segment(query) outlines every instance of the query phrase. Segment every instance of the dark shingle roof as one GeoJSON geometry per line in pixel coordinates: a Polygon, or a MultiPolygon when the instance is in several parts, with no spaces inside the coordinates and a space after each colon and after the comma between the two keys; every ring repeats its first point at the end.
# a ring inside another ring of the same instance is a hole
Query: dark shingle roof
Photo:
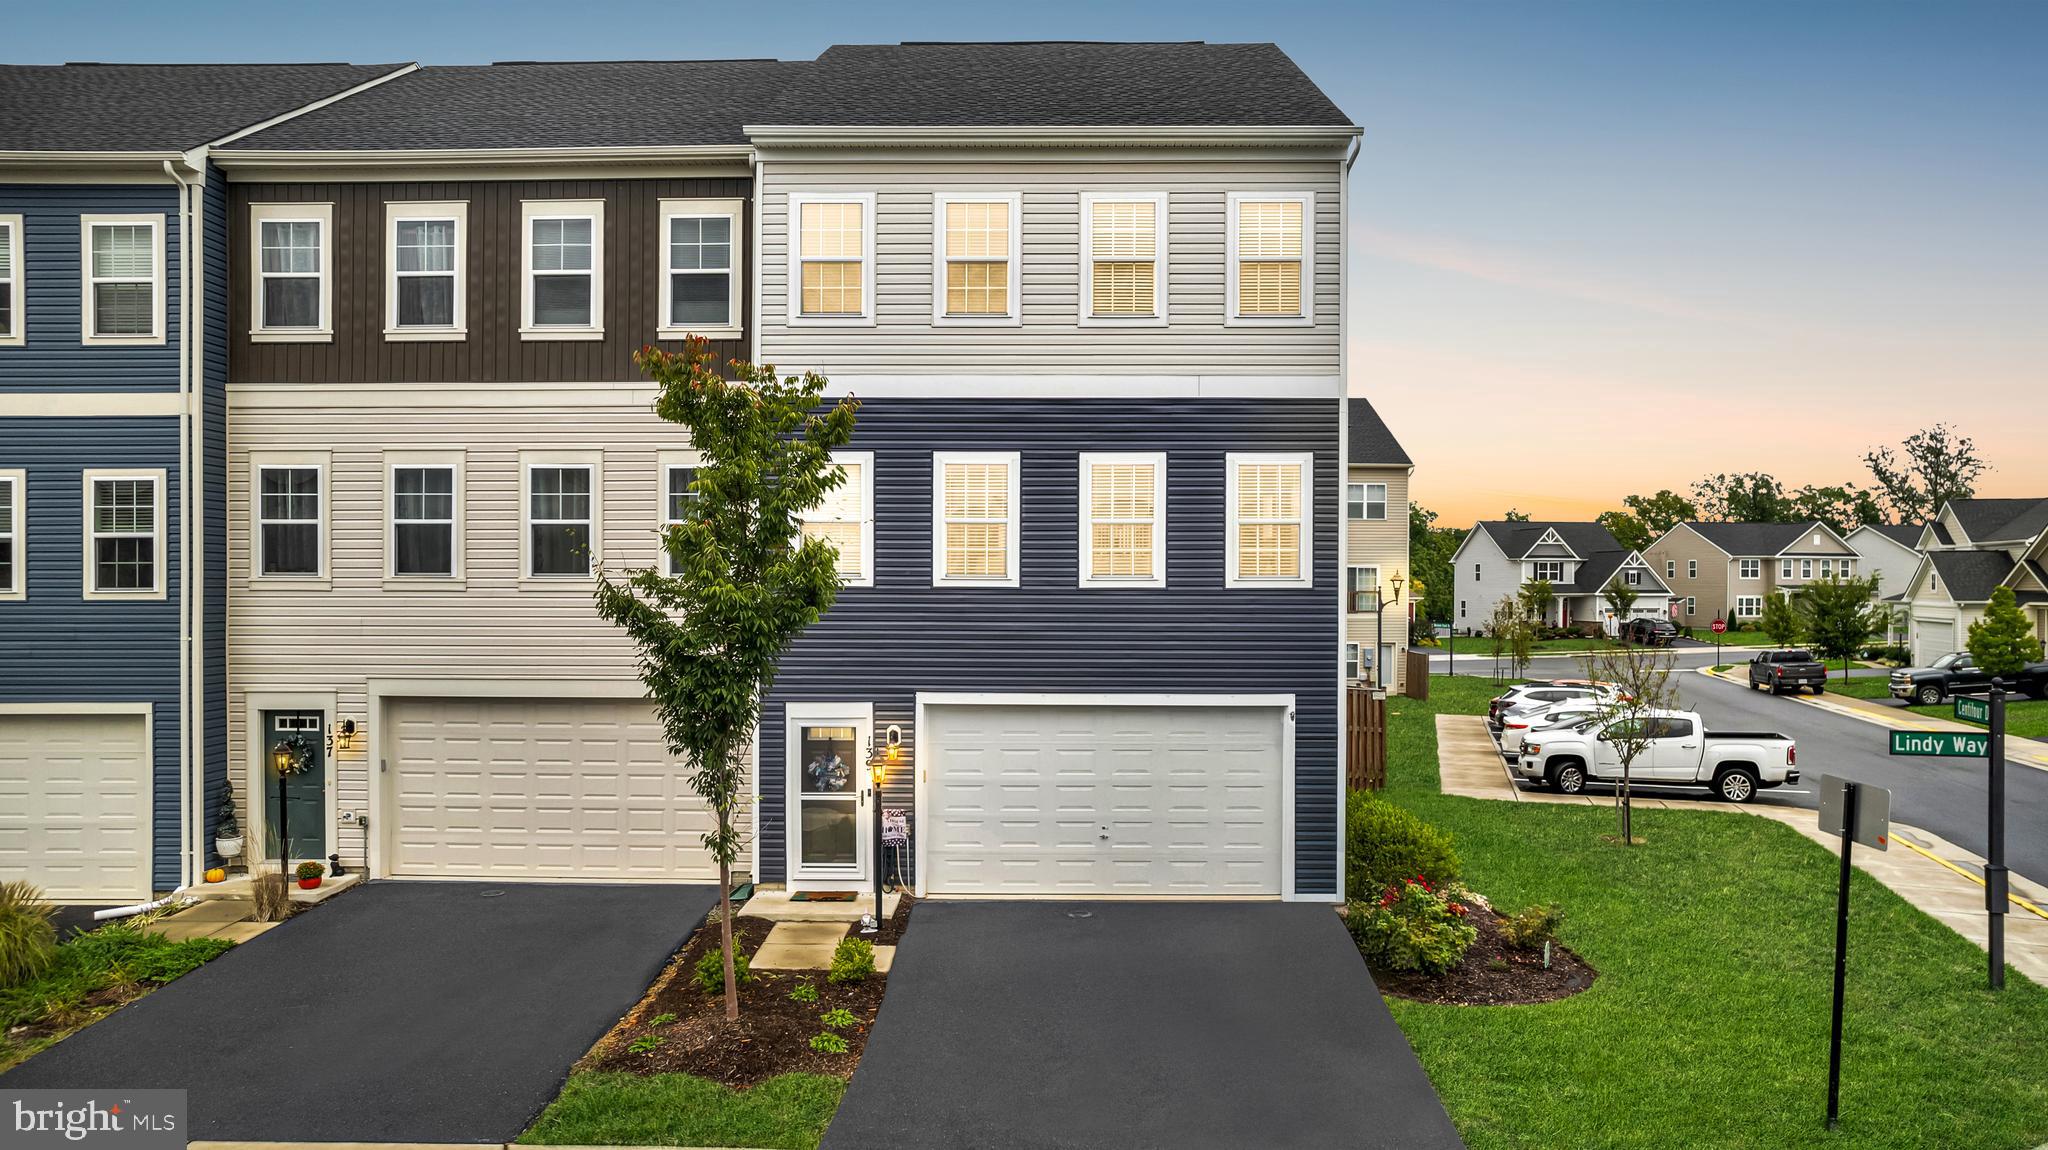
{"type": "Polygon", "coordinates": [[[1952,500],[1948,505],[1973,542],[2031,539],[2048,529],[2048,498],[1973,499],[1952,500]]]}
{"type": "Polygon", "coordinates": [[[428,149],[745,144],[742,126],[1182,126],[1350,126],[1347,118],[1276,45],[1194,43],[985,43],[834,46],[812,61],[739,60],[511,63],[474,67],[431,67],[237,143],[242,150],[428,149]]]}
{"type": "Polygon", "coordinates": [[[1618,540],[1603,526],[1596,522],[1536,521],[1534,522],[1480,521],[1478,528],[1487,532],[1511,559],[1519,559],[1533,548],[1547,531],[1555,530],[1576,555],[1584,559],[1596,553],[1610,551],[1625,552],[1618,540]]]}
{"type": "Polygon", "coordinates": [[[1353,465],[1412,465],[1412,460],[1367,399],[1352,397],[1347,402],[1349,426],[1348,431],[1349,463],[1353,465]]]}
{"type": "Polygon", "coordinates": [[[1796,523],[1744,523],[1691,521],[1687,525],[1733,557],[1774,556],[1786,550],[1808,533],[1824,526],[1815,521],[1796,523]]]}
{"type": "Polygon", "coordinates": [[[182,151],[208,143],[394,71],[403,65],[291,64],[68,64],[64,65],[0,65],[0,149],[30,151],[182,151]]]}
{"type": "Polygon", "coordinates": [[[1926,554],[1942,581],[1942,589],[1953,599],[1960,603],[1988,602],[1993,590],[2014,570],[2015,564],[2011,556],[2002,551],[1931,551],[1926,554]]]}
{"type": "Polygon", "coordinates": [[[1909,549],[1916,549],[1926,527],[1925,523],[1904,523],[1898,524],[1870,523],[1863,526],[1909,549]]]}

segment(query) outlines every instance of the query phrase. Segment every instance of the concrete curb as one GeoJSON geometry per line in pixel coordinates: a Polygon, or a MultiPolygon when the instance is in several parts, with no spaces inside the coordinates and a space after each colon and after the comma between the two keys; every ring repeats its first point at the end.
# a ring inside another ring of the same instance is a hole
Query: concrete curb
{"type": "MultiPolygon", "coordinates": [[[[1927,732],[1939,731],[1982,732],[1983,728],[1917,715],[1908,720],[1891,718],[1888,714],[1858,706],[1837,702],[1825,696],[1788,695],[1781,698],[1888,729],[1927,732]]],[[[2032,739],[2007,735],[2007,758],[2009,762],[2048,772],[2048,746],[2032,739]]],[[[1716,673],[1709,667],[1694,668],[1696,673],[1744,687],[1748,686],[1746,678],[1738,678],[1731,672],[1716,673]]]]}
{"type": "MultiPolygon", "coordinates": [[[[513,1143],[387,1143],[365,1142],[275,1142],[253,1141],[193,1141],[188,1144],[187,1150],[531,1150],[523,1144],[513,1143]]],[[[549,1150],[749,1150],[744,1147],[707,1148],[703,1147],[651,1146],[639,1147],[623,1146],[585,1147],[560,1146],[549,1150]]]]}

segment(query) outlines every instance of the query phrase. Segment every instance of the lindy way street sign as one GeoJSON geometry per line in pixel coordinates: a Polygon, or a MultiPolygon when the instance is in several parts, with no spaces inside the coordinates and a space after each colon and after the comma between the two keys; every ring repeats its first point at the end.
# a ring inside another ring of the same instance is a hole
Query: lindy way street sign
{"type": "Polygon", "coordinates": [[[1983,758],[1987,755],[1989,735],[1980,733],[1903,731],[1895,730],[1890,733],[1890,751],[1891,755],[1983,758]]]}
{"type": "Polygon", "coordinates": [[[1990,705],[1987,700],[1958,695],[1954,700],[1954,715],[1959,720],[1972,721],[1988,725],[1990,717],[1990,705]]]}

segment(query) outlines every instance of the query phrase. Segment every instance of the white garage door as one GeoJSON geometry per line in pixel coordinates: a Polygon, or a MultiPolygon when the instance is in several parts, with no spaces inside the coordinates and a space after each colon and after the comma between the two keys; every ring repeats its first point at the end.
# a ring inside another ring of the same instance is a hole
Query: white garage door
{"type": "Polygon", "coordinates": [[[716,878],[716,867],[700,842],[713,817],[689,787],[684,769],[666,754],[662,733],[648,705],[637,701],[476,699],[395,701],[389,705],[388,873],[399,877],[699,881],[716,878]]]}
{"type": "Polygon", "coordinates": [[[1925,668],[1935,660],[1955,650],[1955,631],[1953,618],[1945,617],[1915,616],[1913,622],[1913,665],[1925,668]]]}
{"type": "Polygon", "coordinates": [[[929,894],[1272,896],[1280,894],[1285,708],[1205,706],[1027,706],[946,704],[928,707],[925,731],[926,890],[929,894]]]}
{"type": "Polygon", "coordinates": [[[152,891],[150,766],[147,721],[143,715],[11,715],[0,716],[0,881],[26,880],[39,886],[52,901],[127,902],[147,898],[152,891]]]}

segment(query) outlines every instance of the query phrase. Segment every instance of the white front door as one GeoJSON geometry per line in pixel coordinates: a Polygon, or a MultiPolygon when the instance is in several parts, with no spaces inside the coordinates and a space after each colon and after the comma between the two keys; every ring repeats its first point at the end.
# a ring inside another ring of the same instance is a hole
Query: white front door
{"type": "Polygon", "coordinates": [[[791,889],[860,890],[866,886],[873,834],[872,786],[869,765],[873,749],[872,707],[867,704],[790,703],[787,708],[786,729],[787,875],[791,889]]]}
{"type": "Polygon", "coordinates": [[[152,793],[148,716],[141,714],[9,714],[0,714],[0,882],[28,881],[53,902],[125,902],[146,899],[152,891],[152,793]]]}

